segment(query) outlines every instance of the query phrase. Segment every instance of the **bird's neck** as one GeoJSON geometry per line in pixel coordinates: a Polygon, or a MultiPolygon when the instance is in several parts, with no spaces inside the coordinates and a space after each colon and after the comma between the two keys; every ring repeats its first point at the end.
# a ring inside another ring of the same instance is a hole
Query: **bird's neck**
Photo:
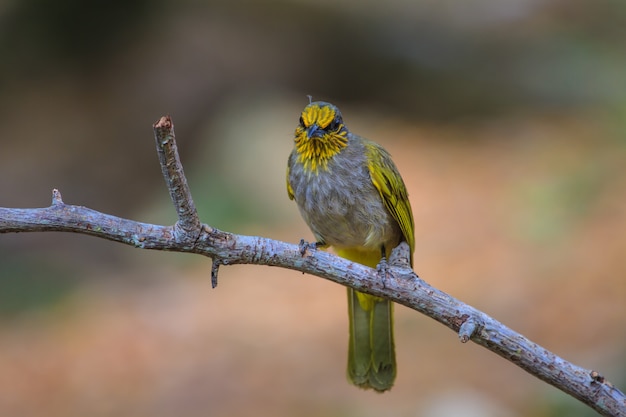
{"type": "Polygon", "coordinates": [[[318,173],[319,169],[327,170],[329,161],[346,147],[348,142],[347,132],[343,131],[335,134],[327,134],[322,137],[308,137],[305,132],[296,136],[295,141],[296,151],[298,155],[298,160],[303,166],[306,171],[318,173]]]}

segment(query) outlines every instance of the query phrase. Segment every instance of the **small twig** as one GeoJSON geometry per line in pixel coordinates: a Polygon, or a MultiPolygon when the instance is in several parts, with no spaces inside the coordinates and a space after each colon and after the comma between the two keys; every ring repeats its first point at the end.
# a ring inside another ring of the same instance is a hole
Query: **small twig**
{"type": "Polygon", "coordinates": [[[478,330],[478,326],[476,320],[472,317],[468,317],[468,319],[463,322],[459,329],[459,337],[461,342],[464,343],[468,342],[471,338],[478,330]]]}
{"type": "Polygon", "coordinates": [[[101,213],[85,207],[65,204],[58,190],[53,190],[52,205],[46,208],[24,209],[0,208],[0,233],[55,231],[82,233],[147,249],[195,253],[213,258],[211,281],[215,288],[220,265],[245,264],[277,266],[315,275],[369,294],[387,298],[427,315],[458,333],[462,342],[473,341],[510,361],[535,376],[580,400],[605,416],[626,417],[626,396],[597,372],[579,367],[568,362],[510,329],[484,313],[431,286],[417,276],[409,267],[407,244],[401,245],[393,251],[389,259],[389,274],[383,283],[379,280],[376,270],[351,262],[327,252],[316,250],[316,245],[295,245],[259,237],[230,234],[200,223],[177,152],[172,123],[169,117],[163,117],[154,126],[157,149],[164,177],[179,218],[174,226],[162,226],[137,222],[101,213]]]}
{"type": "Polygon", "coordinates": [[[174,126],[169,116],[163,116],[153,126],[157,152],[163,175],[173,203],[177,211],[178,219],[176,226],[181,228],[183,233],[190,233],[197,237],[200,231],[201,224],[184,172],[179,156],[175,139],[174,126]]]}
{"type": "Polygon", "coordinates": [[[53,205],[58,204],[63,204],[62,197],[60,191],[56,189],[53,189],[52,194],[52,203],[53,205]]]}
{"type": "Polygon", "coordinates": [[[212,263],[211,274],[211,282],[212,288],[216,288],[218,284],[218,274],[221,263],[218,259],[214,259],[212,263]]]}

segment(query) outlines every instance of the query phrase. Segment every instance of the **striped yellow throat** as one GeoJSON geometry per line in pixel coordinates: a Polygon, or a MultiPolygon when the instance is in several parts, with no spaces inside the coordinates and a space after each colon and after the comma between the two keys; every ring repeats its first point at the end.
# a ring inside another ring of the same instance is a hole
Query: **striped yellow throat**
{"type": "MultiPolygon", "coordinates": [[[[302,216],[314,234],[318,247],[333,246],[339,256],[374,268],[402,241],[407,241],[413,254],[415,241],[413,216],[405,185],[389,153],[379,145],[350,132],[345,125],[340,110],[329,102],[310,102],[303,111],[295,131],[294,148],[289,157],[287,171],[287,190],[290,199],[295,200],[302,216]]],[[[396,364],[393,331],[393,304],[385,299],[365,294],[348,288],[349,327],[348,378],[354,385],[382,392],[392,388],[396,375],[396,364]]]]}

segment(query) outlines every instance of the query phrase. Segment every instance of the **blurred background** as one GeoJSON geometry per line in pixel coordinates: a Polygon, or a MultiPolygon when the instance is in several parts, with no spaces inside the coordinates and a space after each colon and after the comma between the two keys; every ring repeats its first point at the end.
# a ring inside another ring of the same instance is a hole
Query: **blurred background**
{"type": "MultiPolygon", "coordinates": [[[[52,187],[60,189],[65,202],[144,222],[172,224],[176,218],[157,163],[151,125],[165,114],[173,116],[179,149],[202,220],[223,230],[295,242],[312,237],[285,191],[285,168],[294,130],[307,95],[339,105],[350,130],[382,143],[392,154],[408,186],[416,224],[415,271],[429,283],[483,311],[569,361],[599,372],[623,390],[626,382],[626,2],[618,0],[404,0],[151,1],[5,0],[0,6],[0,207],[43,207],[50,204],[52,187]]],[[[275,268],[242,266],[222,267],[219,287],[210,290],[210,260],[196,256],[146,251],[77,234],[0,234],[0,415],[7,416],[335,416],[593,416],[595,412],[475,344],[460,344],[454,332],[400,305],[396,310],[396,339],[399,370],[395,388],[382,395],[356,389],[346,382],[347,322],[345,288],[321,279],[275,268]]]]}

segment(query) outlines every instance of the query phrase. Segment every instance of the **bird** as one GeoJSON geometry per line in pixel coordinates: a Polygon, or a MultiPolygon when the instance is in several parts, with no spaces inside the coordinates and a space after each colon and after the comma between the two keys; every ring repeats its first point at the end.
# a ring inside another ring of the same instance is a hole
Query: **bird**
{"type": "MultiPolygon", "coordinates": [[[[415,243],[413,214],[404,182],[389,153],[382,146],[349,131],[337,106],[323,101],[313,101],[309,96],[309,103],[301,113],[294,137],[294,145],[287,162],[287,190],[289,198],[295,201],[302,217],[311,230],[316,240],[313,246],[322,249],[333,247],[338,256],[376,269],[383,278],[391,250],[404,240],[410,248],[412,266],[415,243]]],[[[393,303],[387,299],[370,295],[348,288],[349,336],[347,375],[350,382],[358,387],[383,392],[392,388],[397,374],[393,325],[393,303]]]]}

